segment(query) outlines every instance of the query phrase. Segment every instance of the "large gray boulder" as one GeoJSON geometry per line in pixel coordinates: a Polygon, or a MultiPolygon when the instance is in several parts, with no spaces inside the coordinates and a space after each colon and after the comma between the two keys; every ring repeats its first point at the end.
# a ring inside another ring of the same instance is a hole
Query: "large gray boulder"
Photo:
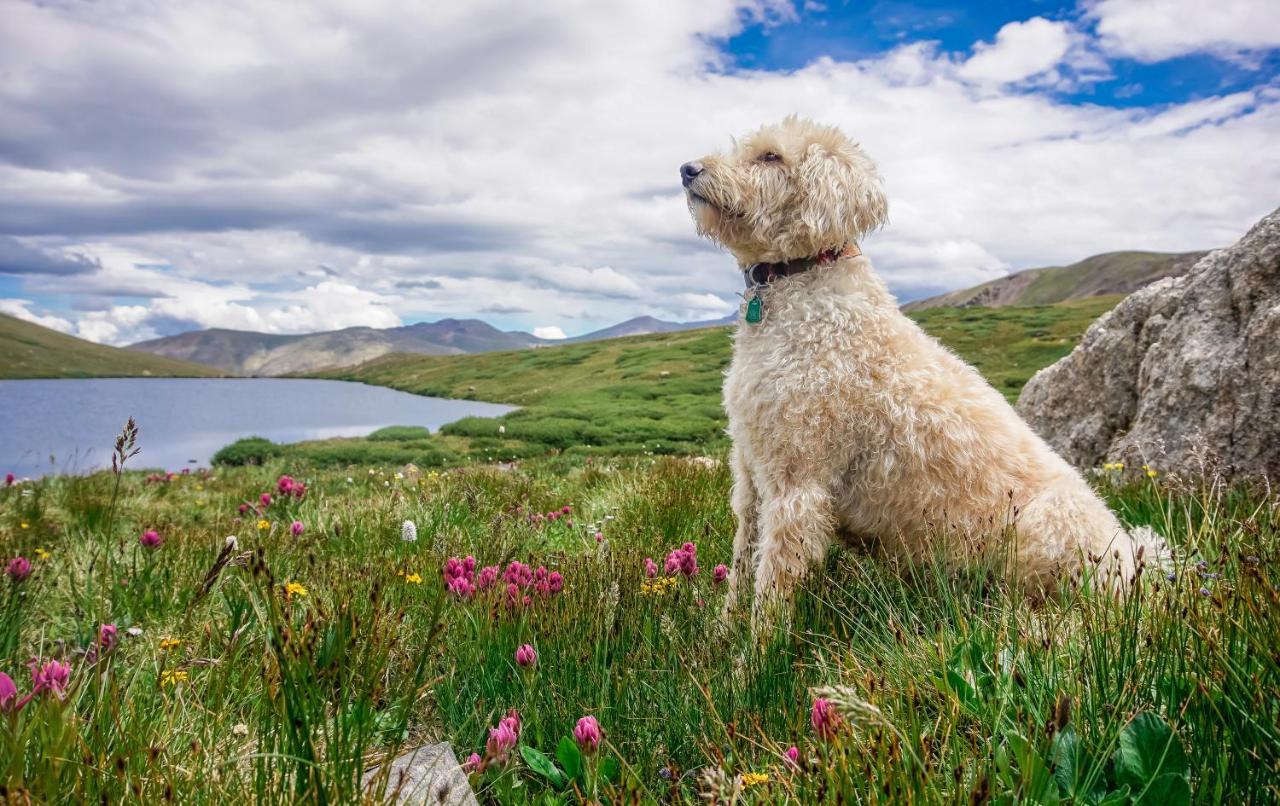
{"type": "Polygon", "coordinates": [[[1133,467],[1146,463],[1161,471],[1194,478],[1207,469],[1232,478],[1280,478],[1280,208],[1261,220],[1234,246],[1207,254],[1185,276],[1162,280],[1132,294],[1088,329],[1080,345],[1066,357],[1037,373],[1023,389],[1016,408],[1037,432],[1074,465],[1086,469],[1110,460],[1133,467]]]}

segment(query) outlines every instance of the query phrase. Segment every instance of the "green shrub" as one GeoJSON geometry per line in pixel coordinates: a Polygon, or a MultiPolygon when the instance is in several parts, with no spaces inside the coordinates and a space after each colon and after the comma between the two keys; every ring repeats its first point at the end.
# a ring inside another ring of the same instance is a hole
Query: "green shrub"
{"type": "Polygon", "coordinates": [[[430,429],[422,426],[408,426],[399,425],[385,427],[375,431],[366,438],[373,441],[400,441],[429,439],[431,435],[430,429]]]}
{"type": "Polygon", "coordinates": [[[282,454],[282,447],[265,438],[253,436],[240,439],[222,448],[214,454],[211,461],[214,466],[230,466],[261,465],[282,454]]]}

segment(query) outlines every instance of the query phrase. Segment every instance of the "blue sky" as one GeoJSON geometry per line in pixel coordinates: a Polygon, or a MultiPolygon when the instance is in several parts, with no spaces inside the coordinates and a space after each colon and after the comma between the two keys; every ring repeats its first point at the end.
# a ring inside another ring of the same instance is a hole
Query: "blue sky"
{"type": "Polygon", "coordinates": [[[675,174],[678,164],[728,145],[730,138],[793,112],[836,124],[862,143],[887,180],[890,223],[862,245],[896,294],[907,299],[1114,249],[1190,250],[1226,245],[1280,201],[1280,14],[1259,0],[1086,0],[1077,3],[791,2],[787,0],[546,0],[478,0],[435,7],[325,0],[296,7],[241,1],[11,3],[0,7],[0,265],[0,311],[95,340],[117,345],[208,326],[290,333],[476,315],[501,327],[572,336],[641,314],[684,320],[718,318],[735,309],[739,281],[731,258],[695,236],[675,174]]]}

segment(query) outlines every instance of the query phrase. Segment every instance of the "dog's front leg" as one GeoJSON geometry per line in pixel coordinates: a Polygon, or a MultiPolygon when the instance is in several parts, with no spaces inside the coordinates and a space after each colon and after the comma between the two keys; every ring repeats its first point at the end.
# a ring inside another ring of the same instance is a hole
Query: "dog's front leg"
{"type": "Polygon", "coordinates": [[[734,448],[731,457],[731,467],[733,478],[731,506],[738,522],[733,545],[733,553],[724,610],[726,616],[732,613],[738,605],[741,592],[751,586],[754,573],[754,553],[757,541],[759,522],[759,497],[749,471],[749,465],[740,448],[734,448]]]}
{"type": "Polygon", "coordinates": [[[830,492],[824,484],[792,480],[778,485],[764,494],[760,503],[760,530],[753,613],[753,623],[757,631],[767,627],[788,613],[797,584],[814,564],[822,560],[832,540],[833,526],[833,504],[830,492]]]}

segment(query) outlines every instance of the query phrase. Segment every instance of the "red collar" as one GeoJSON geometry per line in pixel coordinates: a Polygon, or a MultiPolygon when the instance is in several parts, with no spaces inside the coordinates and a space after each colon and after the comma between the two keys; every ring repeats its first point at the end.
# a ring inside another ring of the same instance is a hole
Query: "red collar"
{"type": "Polygon", "coordinates": [[[862,254],[856,243],[851,242],[837,249],[826,250],[814,256],[799,258],[788,261],[768,263],[755,263],[743,270],[746,287],[750,288],[768,285],[775,280],[803,273],[818,266],[827,265],[845,257],[856,257],[862,254]]]}

